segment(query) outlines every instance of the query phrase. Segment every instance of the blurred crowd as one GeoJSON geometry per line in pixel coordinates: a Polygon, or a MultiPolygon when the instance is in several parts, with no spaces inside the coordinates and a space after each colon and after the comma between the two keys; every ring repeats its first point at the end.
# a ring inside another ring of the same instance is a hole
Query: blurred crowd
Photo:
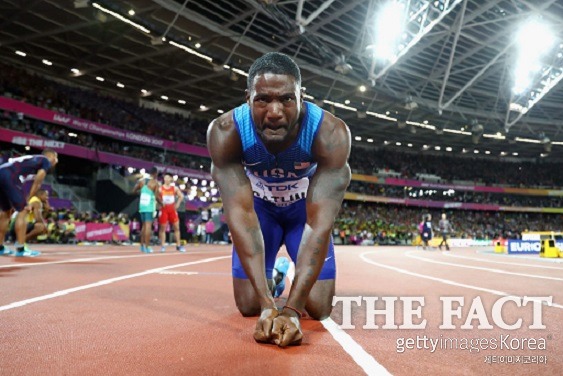
{"type": "Polygon", "coordinates": [[[205,134],[208,122],[193,118],[187,118],[181,115],[166,113],[148,108],[140,107],[137,103],[120,99],[91,90],[87,90],[62,84],[31,73],[20,68],[0,63],[0,95],[11,95],[14,99],[19,99],[31,104],[96,122],[113,126],[119,128],[142,133],[170,140],[201,145],[205,144],[205,134]]]}
{"type": "MultiPolygon", "coordinates": [[[[433,219],[433,227],[438,234],[438,222],[442,211],[391,205],[346,201],[343,205],[333,228],[333,236],[338,239],[341,244],[411,244],[419,233],[418,226],[424,214],[431,214],[433,219]]],[[[448,210],[446,212],[454,230],[450,235],[452,238],[481,239],[489,240],[501,237],[507,239],[520,239],[523,231],[561,231],[563,227],[563,216],[555,214],[522,213],[458,210],[448,210]]]]}
{"type": "Polygon", "coordinates": [[[423,152],[416,153],[409,153],[383,149],[379,150],[353,147],[350,157],[350,165],[354,172],[369,175],[377,175],[380,170],[389,173],[396,173],[397,177],[407,179],[424,180],[421,174],[437,176],[440,183],[447,183],[456,180],[462,180],[484,185],[507,185],[527,187],[539,186],[558,187],[563,187],[563,174],[559,173],[561,163],[545,162],[524,162],[500,161],[490,158],[478,158],[431,154],[423,152]]]}
{"type": "Polygon", "coordinates": [[[92,149],[121,155],[156,163],[165,163],[174,166],[189,168],[196,170],[202,169],[206,170],[210,170],[210,159],[192,155],[183,154],[175,152],[133,144],[126,144],[115,139],[74,130],[69,130],[62,126],[24,117],[20,114],[4,111],[0,113],[0,127],[13,130],[36,135],[52,140],[81,146],[92,149]]]}
{"type": "Polygon", "coordinates": [[[507,194],[503,193],[493,193],[466,191],[456,191],[452,189],[440,189],[409,187],[400,186],[382,185],[360,181],[352,181],[348,189],[349,192],[359,193],[368,195],[410,199],[440,201],[463,202],[507,206],[556,208],[563,207],[563,196],[535,196],[507,194]]]}

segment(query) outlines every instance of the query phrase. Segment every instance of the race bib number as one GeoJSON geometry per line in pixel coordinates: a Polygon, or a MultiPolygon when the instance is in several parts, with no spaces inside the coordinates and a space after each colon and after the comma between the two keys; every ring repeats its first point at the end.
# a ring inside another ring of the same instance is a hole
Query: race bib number
{"type": "Polygon", "coordinates": [[[141,193],[140,200],[140,204],[144,206],[150,205],[151,201],[151,195],[146,193],[141,193]]]}
{"type": "Polygon", "coordinates": [[[306,177],[299,180],[271,183],[263,180],[251,174],[247,174],[251,183],[254,196],[279,206],[287,206],[306,197],[309,181],[306,177]]]}
{"type": "Polygon", "coordinates": [[[167,205],[176,203],[175,202],[175,197],[171,195],[165,195],[161,198],[163,199],[163,204],[167,205]]]}

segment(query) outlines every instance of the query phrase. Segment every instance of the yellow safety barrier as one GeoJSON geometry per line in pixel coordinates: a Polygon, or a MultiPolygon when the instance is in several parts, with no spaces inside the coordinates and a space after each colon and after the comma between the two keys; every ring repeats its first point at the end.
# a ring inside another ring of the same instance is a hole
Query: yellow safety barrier
{"type": "Polygon", "coordinates": [[[547,258],[556,258],[563,257],[563,253],[560,249],[555,246],[555,240],[553,239],[544,239],[546,240],[541,240],[540,257],[547,258]]]}

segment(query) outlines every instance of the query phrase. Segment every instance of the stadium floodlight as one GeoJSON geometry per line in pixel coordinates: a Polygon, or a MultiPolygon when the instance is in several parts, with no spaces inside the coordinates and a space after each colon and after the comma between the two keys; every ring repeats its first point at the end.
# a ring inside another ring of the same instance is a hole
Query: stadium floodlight
{"type": "Polygon", "coordinates": [[[507,131],[517,122],[554,87],[563,79],[563,54],[561,48],[555,48],[556,35],[548,23],[537,16],[523,23],[515,36],[515,43],[517,47],[517,59],[514,66],[512,94],[510,104],[505,116],[504,127],[507,131]]]}
{"type": "Polygon", "coordinates": [[[369,44],[365,49],[370,52],[371,64],[368,77],[374,82],[385,75],[390,68],[400,59],[410,52],[412,48],[464,0],[436,0],[434,4],[430,1],[420,1],[390,0],[384,6],[376,11],[376,27],[368,29],[368,34],[373,34],[369,44]]]}
{"type": "Polygon", "coordinates": [[[541,58],[553,47],[555,40],[554,34],[547,24],[541,22],[537,19],[532,19],[524,23],[520,28],[516,36],[516,40],[518,48],[518,56],[514,76],[514,85],[513,90],[514,94],[520,94],[528,89],[531,85],[533,81],[533,77],[541,68],[541,58]]]}
{"type": "Polygon", "coordinates": [[[376,40],[373,45],[368,46],[369,49],[373,49],[374,57],[384,61],[393,61],[396,57],[397,48],[404,28],[405,8],[404,4],[396,0],[392,0],[385,4],[380,11],[377,17],[375,33],[376,40]]]}

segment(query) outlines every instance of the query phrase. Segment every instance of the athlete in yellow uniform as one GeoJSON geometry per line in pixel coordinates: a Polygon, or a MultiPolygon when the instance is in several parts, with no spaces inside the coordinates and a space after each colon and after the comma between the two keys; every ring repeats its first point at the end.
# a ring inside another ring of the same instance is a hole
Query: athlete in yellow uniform
{"type": "Polygon", "coordinates": [[[47,190],[40,189],[35,196],[31,197],[28,203],[28,207],[31,207],[27,217],[27,231],[25,240],[27,242],[34,239],[38,236],[43,234],[47,234],[47,225],[43,217],[43,210],[49,208],[48,198],[49,194],[47,190]]]}

